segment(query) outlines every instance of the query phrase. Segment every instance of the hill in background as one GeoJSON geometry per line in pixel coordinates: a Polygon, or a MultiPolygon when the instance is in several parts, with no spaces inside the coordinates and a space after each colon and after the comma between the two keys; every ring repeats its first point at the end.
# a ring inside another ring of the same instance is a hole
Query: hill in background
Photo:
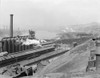
{"type": "Polygon", "coordinates": [[[76,25],[72,25],[63,29],[62,32],[61,32],[57,34],[59,38],[60,37],[61,39],[65,39],[68,38],[66,39],[77,38],[82,37],[86,37],[90,36],[88,37],[93,36],[100,36],[100,23],[94,22],[93,23],[85,24],[76,25]]]}

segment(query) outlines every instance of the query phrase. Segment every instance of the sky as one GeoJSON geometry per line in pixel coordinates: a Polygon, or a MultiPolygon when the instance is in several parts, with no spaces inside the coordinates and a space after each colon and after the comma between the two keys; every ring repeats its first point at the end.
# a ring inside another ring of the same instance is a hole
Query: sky
{"type": "Polygon", "coordinates": [[[4,27],[5,26],[9,27],[10,23],[10,14],[14,14],[14,29],[19,29],[17,28],[23,29],[27,29],[41,30],[54,31],[59,30],[64,27],[72,25],[80,24],[84,24],[94,22],[100,22],[100,0],[0,0],[0,27],[4,27]]]}

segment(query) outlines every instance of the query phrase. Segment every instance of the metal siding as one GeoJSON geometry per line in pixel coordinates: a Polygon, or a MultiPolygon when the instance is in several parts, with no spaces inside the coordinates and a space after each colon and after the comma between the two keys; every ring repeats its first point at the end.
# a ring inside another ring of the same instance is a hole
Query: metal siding
{"type": "Polygon", "coordinates": [[[96,57],[96,68],[99,69],[100,67],[100,56],[98,54],[96,57]]]}

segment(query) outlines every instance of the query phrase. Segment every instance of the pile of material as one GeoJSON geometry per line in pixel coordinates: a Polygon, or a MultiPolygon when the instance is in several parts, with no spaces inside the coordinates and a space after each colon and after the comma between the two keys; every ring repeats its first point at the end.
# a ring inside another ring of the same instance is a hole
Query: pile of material
{"type": "Polygon", "coordinates": [[[90,51],[94,49],[96,49],[95,42],[92,40],[90,40],[86,42],[85,43],[80,45],[68,52],[58,58],[45,67],[42,71],[39,72],[35,75],[39,78],[79,78],[77,77],[84,78],[91,78],[90,76],[92,75],[86,75],[86,68],[87,68],[90,55],[90,51]]]}

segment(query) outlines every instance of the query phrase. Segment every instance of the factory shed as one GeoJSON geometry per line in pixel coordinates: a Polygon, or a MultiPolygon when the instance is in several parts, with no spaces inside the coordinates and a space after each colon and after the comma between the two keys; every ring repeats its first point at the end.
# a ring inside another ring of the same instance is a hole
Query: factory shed
{"type": "Polygon", "coordinates": [[[96,54],[96,61],[95,65],[97,70],[100,70],[100,53],[96,53],[95,56],[96,54]]]}

